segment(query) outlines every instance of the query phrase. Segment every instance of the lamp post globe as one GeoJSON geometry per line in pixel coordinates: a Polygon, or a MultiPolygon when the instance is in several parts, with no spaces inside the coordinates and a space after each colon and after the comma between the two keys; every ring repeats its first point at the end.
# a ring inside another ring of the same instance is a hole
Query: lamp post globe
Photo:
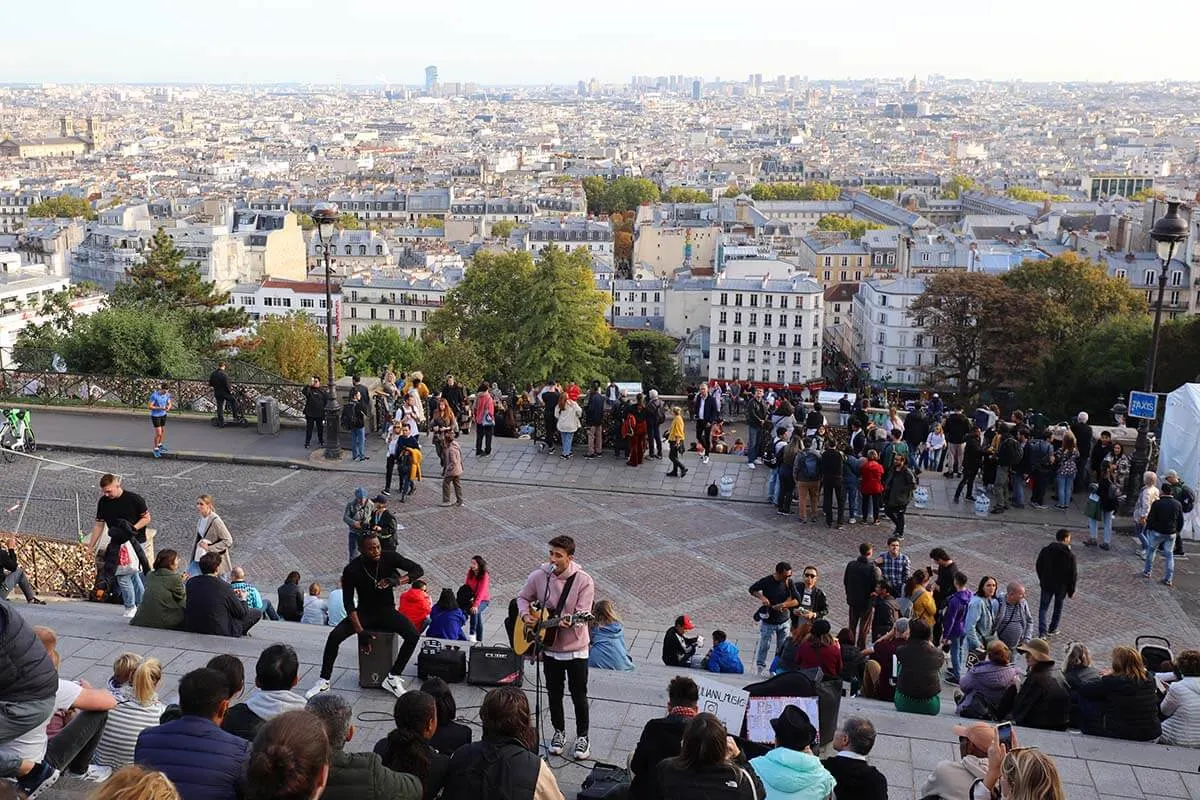
{"type": "Polygon", "coordinates": [[[337,399],[334,378],[334,359],[333,308],[331,286],[331,251],[336,230],[338,217],[337,206],[327,203],[322,203],[313,208],[312,218],[316,228],[319,243],[323,252],[326,314],[325,325],[326,338],[327,386],[328,399],[325,410],[325,459],[336,460],[341,458],[341,450],[339,437],[339,421],[341,409],[337,399]]]}

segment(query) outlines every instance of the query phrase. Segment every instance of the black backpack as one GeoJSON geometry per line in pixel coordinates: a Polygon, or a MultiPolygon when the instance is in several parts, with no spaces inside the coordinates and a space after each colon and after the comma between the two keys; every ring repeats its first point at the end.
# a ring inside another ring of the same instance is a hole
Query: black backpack
{"type": "Polygon", "coordinates": [[[1191,489],[1181,484],[1180,489],[1176,498],[1180,503],[1182,509],[1185,514],[1190,513],[1195,509],[1195,495],[1191,489]]]}
{"type": "Polygon", "coordinates": [[[715,497],[719,495],[719,490],[716,482],[712,482],[707,488],[707,495],[710,497],[715,497]]]}

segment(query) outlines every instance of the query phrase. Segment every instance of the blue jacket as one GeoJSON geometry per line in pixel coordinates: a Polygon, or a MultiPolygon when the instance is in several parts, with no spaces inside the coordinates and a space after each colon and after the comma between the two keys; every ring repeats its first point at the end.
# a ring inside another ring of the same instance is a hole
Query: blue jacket
{"type": "Polygon", "coordinates": [[[590,650],[588,662],[590,667],[601,669],[624,671],[633,671],[635,667],[624,638],[623,628],[620,622],[614,622],[608,625],[592,628],[590,650]]]}
{"type": "Polygon", "coordinates": [[[175,785],[182,800],[237,800],[244,767],[249,755],[250,742],[223,730],[210,720],[195,716],[184,716],[176,720],[143,730],[138,737],[134,755],[135,763],[164,773],[175,785]]]}
{"type": "Polygon", "coordinates": [[[744,674],[744,667],[737,648],[732,642],[727,640],[714,645],[707,656],[707,663],[706,667],[710,672],[719,673],[744,674]]]}
{"type": "Polygon", "coordinates": [[[468,636],[462,631],[466,621],[466,617],[463,611],[457,607],[452,610],[447,611],[434,604],[430,612],[430,623],[424,634],[427,637],[448,640],[466,640],[468,636]]]}
{"type": "Polygon", "coordinates": [[[835,780],[814,754],[777,747],[764,755],[753,759],[749,762],[761,779],[766,790],[764,800],[826,800],[835,785],[835,780]]]}

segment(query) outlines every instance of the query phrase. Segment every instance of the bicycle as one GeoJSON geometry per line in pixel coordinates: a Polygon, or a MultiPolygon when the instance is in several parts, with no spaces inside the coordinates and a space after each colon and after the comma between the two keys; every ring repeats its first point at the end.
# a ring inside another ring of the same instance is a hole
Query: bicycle
{"type": "Polygon", "coordinates": [[[23,453],[30,454],[36,451],[37,446],[36,437],[31,424],[30,412],[25,409],[9,409],[0,420],[0,455],[6,463],[12,463],[16,457],[15,453],[23,453]]]}

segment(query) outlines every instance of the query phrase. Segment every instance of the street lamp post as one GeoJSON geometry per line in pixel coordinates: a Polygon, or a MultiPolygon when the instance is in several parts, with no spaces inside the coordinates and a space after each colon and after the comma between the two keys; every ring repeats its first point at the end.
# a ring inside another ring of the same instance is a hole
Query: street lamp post
{"type": "MultiPolygon", "coordinates": [[[[1160,332],[1163,298],[1167,282],[1169,266],[1177,246],[1187,238],[1188,224],[1179,214],[1180,202],[1169,202],[1167,213],[1154,223],[1150,236],[1155,244],[1156,252],[1162,263],[1158,279],[1158,288],[1153,325],[1151,345],[1145,373],[1143,390],[1149,393],[1154,391],[1160,332]]],[[[1126,504],[1131,508],[1142,488],[1143,475],[1149,465],[1149,442],[1148,438],[1151,420],[1143,419],[1139,426],[1130,472],[1126,487],[1126,504]]]]}
{"type": "Polygon", "coordinates": [[[313,211],[312,217],[315,224],[320,245],[323,252],[326,309],[325,330],[326,334],[327,386],[328,399],[325,409],[325,457],[328,461],[341,459],[341,450],[339,436],[340,405],[337,399],[334,378],[333,308],[331,286],[331,252],[338,216],[337,208],[331,204],[319,204],[313,211]]]}

